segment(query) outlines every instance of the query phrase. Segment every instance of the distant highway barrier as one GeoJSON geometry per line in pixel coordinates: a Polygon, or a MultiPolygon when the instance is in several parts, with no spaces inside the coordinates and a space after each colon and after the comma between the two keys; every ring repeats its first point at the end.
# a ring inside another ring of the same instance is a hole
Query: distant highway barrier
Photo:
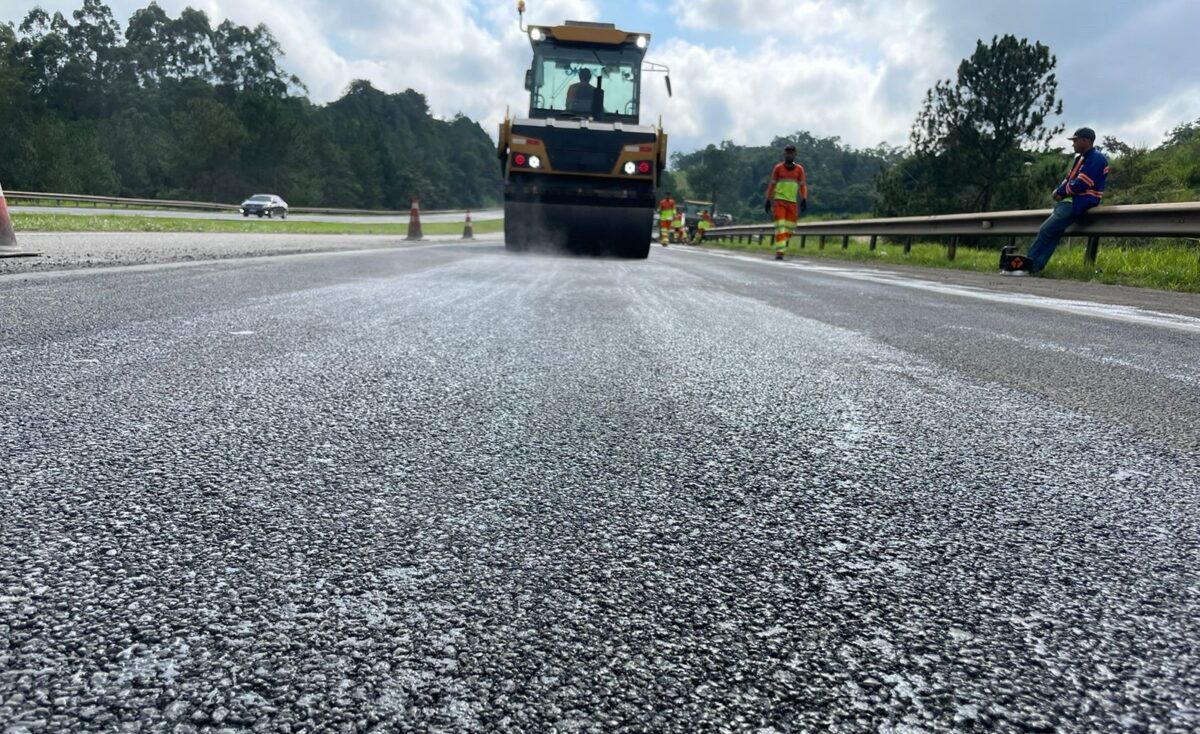
{"type": "MultiPolygon", "coordinates": [[[[240,211],[239,205],[179,200],[145,199],[69,194],[40,192],[10,191],[8,195],[9,200],[36,201],[51,201],[57,206],[68,204],[90,204],[94,206],[114,206],[205,211],[225,211],[236,213],[240,211]]],[[[307,207],[289,207],[289,213],[304,214],[362,216],[376,215],[381,216],[406,216],[410,211],[307,207]]],[[[444,214],[461,213],[466,210],[439,210],[426,212],[428,214],[444,214]]]]}
{"type": "MultiPolygon", "coordinates": [[[[878,237],[903,238],[905,254],[910,251],[914,237],[948,238],[947,257],[953,261],[960,237],[1007,236],[1009,245],[1014,245],[1016,236],[1035,236],[1050,210],[1023,210],[929,216],[812,222],[799,224],[794,231],[803,249],[809,236],[817,236],[822,250],[828,237],[842,237],[842,249],[848,248],[850,237],[869,237],[872,251],[876,248],[878,237]]],[[[1084,219],[1067,230],[1066,236],[1087,237],[1085,262],[1095,263],[1101,237],[1200,238],[1200,202],[1162,204],[1102,206],[1090,210],[1084,219]]],[[[774,235],[774,224],[713,227],[704,237],[711,240],[730,239],[748,241],[757,238],[760,243],[774,235]]]]}

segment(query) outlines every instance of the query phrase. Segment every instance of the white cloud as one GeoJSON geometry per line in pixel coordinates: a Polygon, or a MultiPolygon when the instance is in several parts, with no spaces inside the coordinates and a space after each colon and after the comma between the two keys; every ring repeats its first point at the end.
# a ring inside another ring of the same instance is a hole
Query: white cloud
{"type": "Polygon", "coordinates": [[[829,42],[865,56],[874,50],[884,49],[891,58],[922,58],[942,46],[940,35],[932,21],[932,0],[673,0],[672,13],[685,28],[758,35],[787,40],[802,49],[829,42]]]}
{"type": "Polygon", "coordinates": [[[318,0],[259,0],[253,4],[227,0],[207,0],[203,6],[212,18],[227,18],[249,25],[266,22],[286,52],[285,67],[307,83],[314,101],[326,102],[337,98],[354,78],[366,78],[387,92],[412,88],[425,93],[436,112],[448,115],[460,110],[476,116],[500,82],[505,48],[504,38],[475,22],[467,0],[412,0],[402,4],[372,0],[349,6],[331,6],[318,0]]]}
{"type": "Polygon", "coordinates": [[[661,109],[685,148],[726,138],[742,143],[765,143],[775,136],[805,129],[822,136],[838,136],[851,145],[868,146],[884,141],[904,141],[925,91],[952,63],[940,34],[930,21],[927,4],[916,0],[857,0],[848,3],[825,0],[676,0],[672,10],[685,26],[725,32],[733,41],[753,38],[753,42],[716,48],[675,40],[659,48],[655,59],[671,65],[679,99],[665,102],[650,88],[651,107],[661,109]]]}
{"type": "MultiPolygon", "coordinates": [[[[492,135],[509,105],[516,109],[524,105],[527,93],[523,87],[523,70],[528,66],[529,42],[520,30],[513,3],[490,3],[486,13],[472,13],[480,4],[469,0],[410,0],[404,3],[372,0],[334,11],[334,20],[326,33],[314,32],[309,22],[290,21],[270,23],[288,52],[288,66],[310,85],[315,102],[336,99],[353,78],[367,78],[384,91],[395,92],[411,88],[426,95],[434,114],[447,117],[461,112],[481,122],[492,135]],[[362,59],[350,60],[332,50],[331,39],[362,59]]],[[[542,18],[595,19],[599,14],[592,0],[541,0],[536,17],[526,17],[530,23],[542,18]]],[[[321,0],[302,0],[299,16],[320,17],[328,6],[321,0]]],[[[235,18],[248,12],[242,3],[230,4],[228,13],[235,18]]],[[[296,6],[284,0],[265,0],[282,5],[296,6]]]]}
{"type": "Polygon", "coordinates": [[[826,135],[838,135],[856,144],[870,144],[898,136],[903,137],[911,120],[906,109],[883,114],[877,105],[882,77],[882,70],[850,59],[803,53],[781,47],[777,41],[770,40],[746,54],[727,48],[712,49],[679,41],[668,42],[654,58],[671,66],[675,98],[668,100],[665,93],[651,77],[646,84],[650,115],[662,114],[672,135],[679,141],[695,145],[727,138],[741,144],[769,142],[774,136],[803,129],[826,135]]]}
{"type": "Polygon", "coordinates": [[[1152,147],[1159,145],[1170,131],[1180,124],[1200,119],[1200,85],[1195,85],[1190,88],[1172,96],[1134,119],[1118,120],[1119,119],[1099,120],[1094,125],[1100,137],[1111,135],[1130,145],[1152,147]]]}
{"type": "MultiPolygon", "coordinates": [[[[1194,24],[1166,22],[1164,18],[1196,16],[1195,0],[1155,0],[1137,7],[1101,0],[1114,34],[1141,29],[1121,54],[1123,63],[1094,72],[1094,47],[1116,47],[1108,35],[1081,34],[1034,0],[1017,0],[1003,8],[985,3],[970,7],[952,0],[570,0],[538,0],[530,5],[529,22],[558,23],[565,19],[618,20],[631,13],[658,26],[648,58],[671,65],[676,97],[668,101],[660,76],[646,78],[646,122],[662,114],[676,151],[728,139],[741,143],[761,143],[801,128],[860,146],[904,141],[924,94],[936,79],[952,76],[960,58],[972,48],[976,37],[1008,32],[1040,37],[1063,55],[1061,89],[1073,125],[1085,123],[1133,142],[1158,143],[1165,131],[1200,114],[1198,89],[1186,75],[1161,75],[1162,55],[1180,43],[1154,44],[1165,31],[1185,36],[1194,24]],[[1152,75],[1137,65],[1147,54],[1154,58],[1152,75]],[[663,28],[673,18],[679,26],[663,28]]],[[[522,81],[531,54],[510,0],[362,0],[332,4],[322,0],[158,0],[174,16],[187,5],[203,8],[216,23],[227,17],[243,25],[268,24],[286,52],[285,68],[305,81],[315,103],[337,99],[352,79],[365,78],[385,91],[418,90],[427,96],[433,113],[446,118],[460,111],[482,122],[491,135],[508,105],[519,111],[528,103],[522,81]]],[[[0,0],[0,17],[18,22],[35,0],[0,0]]],[[[109,0],[120,21],[149,0],[109,0]]],[[[46,8],[68,12],[79,7],[81,0],[38,0],[46,8]]]]}

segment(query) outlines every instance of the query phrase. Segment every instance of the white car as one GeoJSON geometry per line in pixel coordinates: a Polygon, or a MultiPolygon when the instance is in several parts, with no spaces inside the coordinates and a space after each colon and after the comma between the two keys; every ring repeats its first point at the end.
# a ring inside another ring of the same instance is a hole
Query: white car
{"type": "Polygon", "coordinates": [[[288,204],[281,198],[275,195],[265,194],[256,194],[245,201],[240,205],[242,216],[249,217],[252,213],[260,218],[264,216],[271,218],[275,216],[286,219],[288,211],[288,204]]]}

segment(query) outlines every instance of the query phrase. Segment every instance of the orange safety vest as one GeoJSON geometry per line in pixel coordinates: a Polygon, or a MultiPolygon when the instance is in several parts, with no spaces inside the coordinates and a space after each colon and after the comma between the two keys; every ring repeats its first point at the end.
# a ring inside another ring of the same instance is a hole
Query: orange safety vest
{"type": "Polygon", "coordinates": [[[781,162],[775,166],[772,172],[766,198],[786,202],[795,203],[802,199],[807,199],[808,193],[804,169],[799,163],[795,163],[793,168],[789,170],[785,163],[781,162]]]}
{"type": "Polygon", "coordinates": [[[670,198],[665,198],[659,203],[660,211],[660,221],[669,222],[675,218],[676,202],[670,198]]]}

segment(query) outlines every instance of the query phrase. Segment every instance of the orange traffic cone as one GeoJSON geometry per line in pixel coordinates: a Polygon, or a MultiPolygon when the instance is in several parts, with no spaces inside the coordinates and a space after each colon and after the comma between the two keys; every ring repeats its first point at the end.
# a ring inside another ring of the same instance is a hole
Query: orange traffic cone
{"type": "Polygon", "coordinates": [[[463,240],[474,240],[473,225],[471,218],[470,210],[467,210],[463,234],[462,237],[463,240]]]}
{"type": "Polygon", "coordinates": [[[40,253],[21,250],[18,246],[2,187],[0,187],[0,258],[19,257],[36,257],[40,253]]]}
{"type": "Polygon", "coordinates": [[[413,196],[411,200],[410,219],[406,239],[410,241],[418,241],[423,239],[422,229],[420,221],[420,216],[419,205],[417,197],[413,196]]]}

